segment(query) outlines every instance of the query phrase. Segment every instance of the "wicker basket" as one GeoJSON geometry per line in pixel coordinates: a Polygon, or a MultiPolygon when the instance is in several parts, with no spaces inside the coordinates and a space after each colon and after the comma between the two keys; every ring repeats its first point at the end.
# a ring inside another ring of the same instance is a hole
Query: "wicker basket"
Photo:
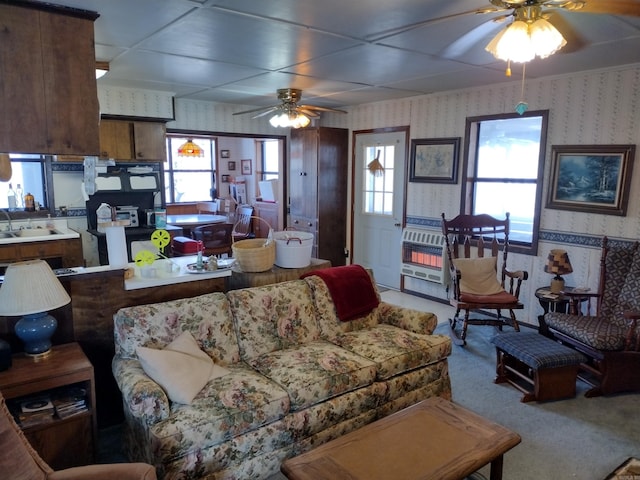
{"type": "Polygon", "coordinates": [[[242,271],[251,273],[258,272],[263,272],[271,269],[275,261],[276,251],[276,247],[273,238],[271,226],[265,220],[258,217],[251,217],[266,223],[269,228],[269,234],[267,238],[261,238],[247,239],[233,242],[232,247],[233,256],[236,260],[236,263],[242,271]]]}

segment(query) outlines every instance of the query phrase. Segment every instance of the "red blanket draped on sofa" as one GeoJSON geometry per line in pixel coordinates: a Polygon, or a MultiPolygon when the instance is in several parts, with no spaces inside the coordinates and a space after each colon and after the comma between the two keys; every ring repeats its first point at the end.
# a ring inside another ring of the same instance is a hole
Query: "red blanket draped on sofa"
{"type": "Polygon", "coordinates": [[[312,275],[317,275],[324,281],[332,297],[340,321],[347,321],[367,314],[379,305],[379,301],[374,286],[367,271],[361,265],[348,265],[312,271],[302,275],[301,278],[312,275]]]}

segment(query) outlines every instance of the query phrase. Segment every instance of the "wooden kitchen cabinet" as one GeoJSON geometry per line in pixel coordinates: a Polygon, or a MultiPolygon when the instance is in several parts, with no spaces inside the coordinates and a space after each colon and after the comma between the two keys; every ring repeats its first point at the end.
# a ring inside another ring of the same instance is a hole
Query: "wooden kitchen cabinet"
{"type": "Polygon", "coordinates": [[[291,134],[289,168],[289,213],[287,227],[314,234],[314,247],[312,253],[312,257],[330,260],[333,266],[345,265],[347,193],[348,159],[348,129],[315,127],[311,128],[292,129],[291,134]]]}
{"type": "Polygon", "coordinates": [[[164,123],[158,122],[133,121],[109,119],[102,119],[100,125],[100,158],[112,158],[117,160],[142,162],[147,161],[164,161],[166,157],[166,128],[164,123]]]}
{"type": "MultiPolygon", "coordinates": [[[[254,216],[264,220],[269,224],[273,231],[278,231],[282,230],[280,219],[280,204],[278,203],[257,201],[254,205],[254,216]]],[[[267,238],[269,231],[269,229],[265,223],[260,221],[253,221],[253,227],[254,233],[257,238],[267,238]]]]}
{"type": "Polygon", "coordinates": [[[85,399],[87,410],[63,419],[56,416],[50,422],[32,426],[23,429],[25,436],[43,459],[55,470],[94,463],[95,459],[95,448],[97,437],[97,426],[95,412],[94,368],[76,342],[54,346],[46,357],[35,359],[22,353],[13,355],[12,366],[9,370],[0,373],[0,389],[8,405],[17,404],[22,399],[30,396],[54,392],[58,389],[66,387],[83,388],[86,393],[85,399]]]}
{"type": "Polygon", "coordinates": [[[95,75],[94,23],[97,13],[68,8],[63,14],[61,9],[49,4],[24,6],[0,3],[0,79],[0,152],[82,155],[96,155],[99,151],[99,137],[98,132],[99,108],[95,75]]]}
{"type": "Polygon", "coordinates": [[[133,139],[131,133],[131,122],[102,119],[100,123],[100,158],[129,159],[133,159],[133,139]]]}
{"type": "Polygon", "coordinates": [[[5,264],[34,259],[42,259],[51,264],[53,268],[67,267],[69,268],[83,266],[84,262],[81,238],[73,238],[71,239],[53,240],[8,244],[0,245],[0,263],[5,264]]]}

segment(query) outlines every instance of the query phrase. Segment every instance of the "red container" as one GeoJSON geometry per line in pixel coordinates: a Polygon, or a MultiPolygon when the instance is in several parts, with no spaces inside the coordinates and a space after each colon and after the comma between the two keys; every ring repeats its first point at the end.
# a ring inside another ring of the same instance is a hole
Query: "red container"
{"type": "Polygon", "coordinates": [[[181,236],[173,237],[172,244],[172,251],[174,255],[192,255],[197,254],[198,248],[198,242],[190,238],[181,236]]]}

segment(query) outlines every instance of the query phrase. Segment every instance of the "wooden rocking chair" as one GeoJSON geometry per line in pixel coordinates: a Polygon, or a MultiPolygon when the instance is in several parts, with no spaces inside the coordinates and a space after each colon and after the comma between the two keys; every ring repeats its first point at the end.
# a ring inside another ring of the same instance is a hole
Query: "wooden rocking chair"
{"type": "Polygon", "coordinates": [[[569,314],[551,312],[544,315],[544,322],[551,337],[587,356],[588,361],[582,364],[579,377],[593,387],[584,394],[589,397],[627,392],[640,392],[640,242],[611,242],[605,236],[602,242],[599,285],[596,293],[572,292],[567,296],[571,298],[571,310],[569,314]],[[579,311],[580,299],[586,297],[597,297],[597,310],[594,315],[588,310],[585,314],[579,311]]]}
{"type": "Polygon", "coordinates": [[[456,309],[455,316],[449,320],[451,335],[454,343],[461,346],[466,345],[467,325],[493,325],[501,329],[503,325],[510,325],[519,332],[519,326],[513,310],[523,309],[523,305],[518,299],[522,282],[528,278],[528,273],[524,271],[511,272],[507,268],[507,259],[509,243],[509,212],[504,220],[498,220],[486,214],[474,215],[460,215],[447,221],[443,212],[442,230],[445,240],[451,275],[450,302],[456,309]],[[461,310],[465,311],[461,331],[456,330],[461,310]],[[470,311],[482,311],[482,318],[470,318],[470,311]],[[509,310],[509,319],[501,315],[504,310],[509,310]],[[495,317],[485,311],[496,311],[495,317]],[[500,252],[502,253],[501,264],[498,270],[500,252]]]}

